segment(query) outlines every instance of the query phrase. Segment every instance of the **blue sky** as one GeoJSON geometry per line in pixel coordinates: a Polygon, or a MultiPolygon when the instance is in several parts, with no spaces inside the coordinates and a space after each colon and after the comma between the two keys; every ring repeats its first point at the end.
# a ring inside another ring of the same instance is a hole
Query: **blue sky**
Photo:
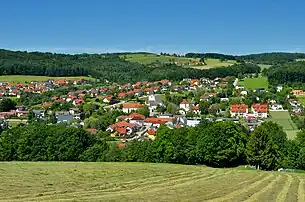
{"type": "Polygon", "coordinates": [[[184,0],[156,0],[152,1],[144,0],[132,0],[128,1],[122,0],[50,0],[46,1],[36,0],[2,0],[1,4],[0,21],[1,28],[0,33],[0,48],[19,50],[44,51],[74,53],[88,52],[93,53],[125,51],[174,52],[182,53],[189,52],[216,52],[236,54],[241,54],[274,51],[305,52],[305,28],[303,20],[305,19],[305,0],[299,0],[184,0]]]}

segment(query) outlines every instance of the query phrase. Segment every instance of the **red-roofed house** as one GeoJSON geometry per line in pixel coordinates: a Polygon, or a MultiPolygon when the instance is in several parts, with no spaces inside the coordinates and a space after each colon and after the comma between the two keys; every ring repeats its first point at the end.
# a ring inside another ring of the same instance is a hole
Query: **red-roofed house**
{"type": "Polygon", "coordinates": [[[118,94],[119,99],[120,98],[124,98],[126,95],[127,94],[122,92],[118,94]]]}
{"type": "Polygon", "coordinates": [[[193,112],[196,114],[201,114],[201,112],[199,108],[199,105],[197,105],[193,107],[193,112]]]}
{"type": "Polygon", "coordinates": [[[184,111],[188,112],[190,108],[190,103],[186,100],[184,99],[180,104],[180,108],[186,110],[184,111]]]}
{"type": "Polygon", "coordinates": [[[124,102],[123,107],[122,109],[124,113],[129,113],[137,110],[142,107],[143,107],[143,105],[139,103],[125,103],[124,102]]]}
{"type": "Polygon", "coordinates": [[[97,133],[97,129],[93,128],[89,128],[86,130],[90,133],[95,134],[97,133]]]}
{"type": "Polygon", "coordinates": [[[168,123],[173,122],[173,119],[171,118],[159,118],[149,117],[144,120],[144,124],[147,126],[153,126],[160,127],[160,125],[168,123]]]}
{"type": "Polygon", "coordinates": [[[242,104],[233,104],[232,106],[231,104],[231,109],[230,111],[231,117],[244,116],[246,116],[248,112],[248,105],[242,104]]]}
{"type": "Polygon", "coordinates": [[[262,118],[267,118],[268,116],[268,105],[266,104],[253,104],[251,108],[252,111],[255,117],[262,118]]]}
{"type": "Polygon", "coordinates": [[[73,101],[73,105],[76,105],[74,106],[81,104],[85,102],[85,101],[81,99],[77,99],[73,101]]]}
{"type": "Polygon", "coordinates": [[[155,140],[156,136],[156,130],[152,129],[148,129],[144,135],[148,137],[149,139],[154,140],[155,140]]]}
{"type": "Polygon", "coordinates": [[[109,126],[106,131],[110,131],[112,134],[112,136],[116,136],[117,135],[122,136],[129,135],[135,130],[136,126],[135,124],[126,122],[127,121],[121,121],[119,122],[118,122],[114,124],[109,126]]]}

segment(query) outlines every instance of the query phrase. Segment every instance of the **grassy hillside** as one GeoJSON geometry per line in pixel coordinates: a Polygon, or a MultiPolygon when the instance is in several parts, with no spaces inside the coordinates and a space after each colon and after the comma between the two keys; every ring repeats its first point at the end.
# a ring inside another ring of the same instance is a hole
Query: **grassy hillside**
{"type": "Polygon", "coordinates": [[[206,60],[205,58],[206,65],[202,66],[193,66],[193,68],[202,69],[207,69],[221,67],[225,67],[238,63],[234,60],[231,60],[221,61],[218,59],[207,58],[206,60]]]}
{"type": "Polygon", "coordinates": [[[190,201],[279,201],[305,201],[305,175],[301,174],[272,172],[261,172],[253,170],[236,169],[218,169],[201,166],[193,166],[162,164],[126,163],[84,163],[40,162],[2,162],[0,165],[0,201],[81,201],[190,201]]]}
{"type": "Polygon", "coordinates": [[[199,59],[189,58],[181,57],[169,56],[153,54],[146,53],[148,54],[139,53],[135,53],[137,54],[131,54],[121,55],[120,57],[132,62],[136,62],[144,64],[150,64],[150,63],[158,61],[162,63],[176,62],[181,63],[188,63],[191,61],[199,61],[199,59]]]}
{"type": "MultiPolygon", "coordinates": [[[[153,62],[160,61],[158,62],[165,63],[176,62],[180,64],[184,64],[188,63],[192,61],[199,61],[199,58],[193,58],[181,57],[169,56],[152,54],[146,53],[148,54],[143,53],[139,53],[137,54],[128,54],[122,55],[119,57],[124,58],[128,61],[136,62],[144,64],[149,64],[153,62]]],[[[206,61],[207,65],[201,66],[192,66],[193,68],[202,69],[207,69],[217,67],[229,66],[236,63],[237,62],[233,60],[221,61],[218,59],[212,59],[208,58],[204,60],[206,61]]]]}
{"type": "Polygon", "coordinates": [[[69,80],[78,80],[81,78],[87,79],[87,80],[92,79],[94,78],[88,77],[55,77],[39,76],[21,75],[7,75],[3,76],[0,76],[0,81],[3,81],[11,83],[22,83],[34,81],[46,81],[50,79],[60,80],[64,79],[69,80]]]}

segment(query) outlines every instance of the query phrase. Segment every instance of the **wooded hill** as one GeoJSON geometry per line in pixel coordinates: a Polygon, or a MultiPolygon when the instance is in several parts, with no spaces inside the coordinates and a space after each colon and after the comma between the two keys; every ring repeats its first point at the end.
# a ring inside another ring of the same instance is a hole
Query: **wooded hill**
{"type": "Polygon", "coordinates": [[[305,58],[305,54],[303,53],[293,53],[277,52],[273,52],[271,53],[265,53],[253,54],[237,56],[233,55],[228,55],[216,53],[188,53],[184,56],[186,57],[193,58],[210,58],[222,60],[229,60],[244,61],[251,62],[259,64],[267,64],[271,65],[278,64],[282,64],[288,62],[293,62],[297,60],[298,59],[303,59],[305,58]]]}
{"type": "Polygon", "coordinates": [[[236,76],[240,73],[256,73],[261,70],[258,66],[251,64],[237,64],[229,67],[201,70],[197,69],[185,68],[173,64],[153,63],[155,64],[145,65],[127,61],[116,54],[77,54],[73,55],[65,54],[46,53],[36,52],[26,52],[16,51],[0,50],[0,75],[28,75],[51,76],[91,76],[102,80],[106,79],[111,82],[125,83],[145,80],[148,81],[154,81],[163,79],[178,80],[185,78],[196,78],[205,77],[212,78],[230,76],[236,76]]]}

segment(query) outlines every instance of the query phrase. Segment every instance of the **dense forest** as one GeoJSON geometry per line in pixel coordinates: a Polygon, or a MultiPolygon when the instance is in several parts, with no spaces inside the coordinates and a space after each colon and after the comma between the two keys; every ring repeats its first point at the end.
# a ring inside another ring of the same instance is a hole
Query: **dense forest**
{"type": "Polygon", "coordinates": [[[295,140],[287,140],[286,134],[281,127],[274,123],[270,122],[264,122],[260,126],[250,133],[241,125],[226,121],[222,122],[213,122],[203,121],[198,127],[171,129],[165,126],[161,126],[157,133],[156,141],[133,141],[129,142],[122,148],[117,145],[106,132],[101,132],[93,135],[80,128],[67,128],[64,126],[40,124],[38,123],[25,126],[20,126],[7,130],[0,134],[0,161],[100,161],[145,162],[172,163],[198,165],[207,165],[215,167],[231,167],[248,164],[264,170],[275,170],[279,168],[305,169],[305,131],[300,132],[295,140]]]}
{"type": "Polygon", "coordinates": [[[274,84],[284,84],[301,83],[305,83],[305,62],[299,61],[301,62],[297,62],[282,64],[275,65],[263,71],[263,74],[268,77],[268,79],[269,83],[274,84]]]}
{"type": "Polygon", "coordinates": [[[303,53],[291,53],[277,52],[273,52],[271,53],[267,53],[253,54],[237,56],[214,53],[188,53],[184,56],[194,58],[210,58],[222,60],[229,60],[246,61],[255,63],[275,65],[273,64],[282,64],[288,62],[293,62],[297,59],[303,59],[305,58],[305,54],[303,53]]]}
{"type": "Polygon", "coordinates": [[[158,63],[148,66],[137,63],[127,61],[121,58],[116,54],[78,54],[74,55],[64,54],[45,53],[35,52],[27,52],[0,50],[0,75],[34,75],[57,76],[85,76],[90,75],[96,78],[105,79],[112,82],[124,83],[147,80],[148,81],[154,81],[163,79],[178,80],[185,78],[193,78],[206,77],[210,78],[230,76],[236,76],[240,73],[255,73],[260,71],[259,66],[248,64],[241,64],[228,67],[203,70],[187,68],[183,68],[174,64],[166,64],[158,63]]]}

